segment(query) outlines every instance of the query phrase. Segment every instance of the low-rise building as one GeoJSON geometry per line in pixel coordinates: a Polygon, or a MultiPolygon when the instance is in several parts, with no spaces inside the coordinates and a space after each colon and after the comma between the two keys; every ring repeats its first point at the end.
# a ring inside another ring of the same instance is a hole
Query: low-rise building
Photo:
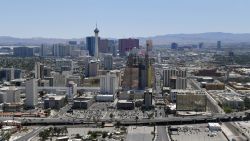
{"type": "Polygon", "coordinates": [[[124,100],[133,100],[140,99],[144,99],[144,90],[130,90],[128,91],[123,91],[119,93],[119,99],[124,100]]]}
{"type": "Polygon", "coordinates": [[[65,107],[66,99],[65,101],[65,96],[63,95],[48,95],[50,96],[46,96],[48,97],[44,99],[44,108],[47,109],[49,108],[54,109],[59,109],[63,107],[64,105],[65,107]]]}
{"type": "Polygon", "coordinates": [[[224,90],[225,88],[225,84],[221,83],[209,83],[203,82],[202,84],[201,82],[201,87],[206,89],[207,90],[224,90]]]}
{"type": "Polygon", "coordinates": [[[144,96],[143,107],[147,109],[151,108],[153,106],[153,102],[151,101],[153,101],[152,94],[152,89],[148,89],[144,92],[144,96]]]}
{"type": "Polygon", "coordinates": [[[217,131],[221,131],[221,127],[219,123],[208,123],[208,127],[211,132],[217,131]]]}
{"type": "Polygon", "coordinates": [[[113,102],[114,100],[114,95],[104,95],[100,94],[96,96],[96,101],[99,102],[113,102]]]}
{"type": "Polygon", "coordinates": [[[73,107],[71,108],[76,109],[88,109],[94,102],[94,97],[93,96],[89,96],[87,97],[82,97],[74,98],[73,103],[73,107]]]}
{"type": "Polygon", "coordinates": [[[133,101],[125,100],[118,100],[117,105],[117,109],[129,110],[133,110],[135,106],[134,102],[133,101]]]}
{"type": "Polygon", "coordinates": [[[215,80],[211,77],[198,77],[197,80],[199,82],[206,82],[211,83],[215,80]]]}
{"type": "Polygon", "coordinates": [[[3,111],[6,112],[19,112],[23,111],[23,104],[19,103],[4,103],[3,107],[3,111]]]}
{"type": "Polygon", "coordinates": [[[244,100],[243,100],[239,97],[236,96],[232,97],[226,96],[225,98],[224,96],[223,103],[224,105],[228,106],[233,109],[242,109],[244,106],[244,100]]]}
{"type": "Polygon", "coordinates": [[[177,97],[178,93],[179,95],[184,94],[192,94],[199,93],[206,94],[202,91],[198,90],[191,90],[185,89],[187,90],[179,89],[172,89],[170,92],[170,99],[172,102],[176,102],[177,97]]]}
{"type": "Polygon", "coordinates": [[[201,112],[206,111],[207,103],[207,98],[205,94],[203,92],[195,91],[196,92],[188,93],[180,93],[176,95],[176,110],[179,111],[197,111],[201,112]]]}

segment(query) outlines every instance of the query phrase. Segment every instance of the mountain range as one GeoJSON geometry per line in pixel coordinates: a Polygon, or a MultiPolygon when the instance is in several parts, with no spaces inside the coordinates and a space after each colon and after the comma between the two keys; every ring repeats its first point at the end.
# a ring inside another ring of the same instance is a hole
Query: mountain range
{"type": "MultiPolygon", "coordinates": [[[[217,43],[215,42],[219,40],[225,43],[250,43],[250,33],[245,33],[237,34],[233,33],[213,32],[209,32],[205,33],[185,34],[169,34],[156,36],[146,37],[138,37],[139,40],[140,38],[140,44],[145,44],[146,39],[152,39],[154,43],[154,45],[164,45],[169,44],[173,42],[176,42],[181,44],[184,43],[188,43],[188,44],[201,42],[208,43],[217,43]]],[[[66,43],[71,40],[78,41],[78,42],[83,40],[85,39],[77,38],[72,39],[52,38],[19,38],[7,36],[0,36],[0,45],[38,45],[43,44],[66,43]]]]}

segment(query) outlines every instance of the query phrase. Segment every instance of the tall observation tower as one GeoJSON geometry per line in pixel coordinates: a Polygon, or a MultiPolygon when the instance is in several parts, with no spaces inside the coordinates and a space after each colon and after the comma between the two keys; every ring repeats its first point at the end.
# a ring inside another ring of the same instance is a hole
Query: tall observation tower
{"type": "Polygon", "coordinates": [[[98,45],[99,47],[98,39],[98,35],[99,31],[97,27],[97,24],[96,27],[94,31],[95,35],[95,52],[94,57],[97,59],[99,59],[99,48],[98,45]]]}

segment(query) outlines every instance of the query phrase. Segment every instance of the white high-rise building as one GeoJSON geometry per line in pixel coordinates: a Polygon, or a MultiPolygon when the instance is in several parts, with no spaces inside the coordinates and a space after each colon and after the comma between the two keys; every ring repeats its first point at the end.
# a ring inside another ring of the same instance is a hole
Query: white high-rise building
{"type": "Polygon", "coordinates": [[[88,76],[91,77],[96,77],[98,75],[99,65],[99,61],[95,60],[96,61],[92,60],[89,62],[88,69],[88,76]]]}
{"type": "Polygon", "coordinates": [[[104,59],[104,69],[107,70],[112,70],[113,66],[113,58],[112,54],[105,54],[104,59]]]}
{"type": "Polygon", "coordinates": [[[42,44],[40,48],[39,54],[41,58],[42,57],[47,56],[48,46],[46,44],[42,44]]]}
{"type": "MultiPolygon", "coordinates": [[[[176,77],[178,82],[180,82],[180,81],[185,83],[187,82],[182,79],[177,79],[180,78],[186,78],[187,73],[186,70],[182,70],[173,68],[165,68],[163,71],[163,86],[168,87],[170,87],[170,82],[171,78],[176,77]]],[[[186,86],[186,85],[187,84],[183,85],[186,86]]]]}
{"type": "Polygon", "coordinates": [[[31,108],[35,108],[35,107],[38,103],[38,83],[37,79],[31,79],[27,81],[26,82],[26,88],[25,86],[26,91],[26,95],[25,106],[31,108]]]}
{"type": "Polygon", "coordinates": [[[61,59],[61,57],[70,56],[71,54],[71,46],[63,44],[54,44],[52,48],[52,55],[56,57],[60,57],[61,59]]]}
{"type": "Polygon", "coordinates": [[[118,79],[116,73],[110,72],[109,72],[105,75],[101,75],[100,78],[100,93],[103,94],[115,94],[117,92],[118,88],[118,79]]]}
{"type": "Polygon", "coordinates": [[[177,74],[177,70],[176,69],[172,69],[166,68],[168,69],[164,69],[163,72],[163,85],[167,87],[171,86],[170,85],[170,80],[171,78],[176,76],[177,74]]]}
{"type": "Polygon", "coordinates": [[[99,59],[99,46],[98,39],[99,41],[98,36],[99,31],[97,27],[97,25],[94,31],[95,35],[95,54],[94,55],[96,59],[99,59]]]}
{"type": "Polygon", "coordinates": [[[176,89],[186,89],[187,87],[187,79],[186,78],[178,77],[177,76],[176,83],[176,89]]]}
{"type": "Polygon", "coordinates": [[[77,84],[72,81],[69,81],[67,85],[67,93],[68,99],[72,100],[73,98],[77,93],[77,84]]]}
{"type": "Polygon", "coordinates": [[[144,96],[144,104],[145,108],[150,108],[152,105],[152,89],[147,89],[146,91],[145,89],[144,96]]]}
{"type": "Polygon", "coordinates": [[[11,87],[4,87],[0,88],[0,102],[3,103],[18,103],[20,102],[20,98],[21,90],[14,86],[9,86],[11,87]]]}
{"type": "Polygon", "coordinates": [[[38,79],[43,79],[44,77],[44,65],[39,62],[36,62],[35,65],[35,78],[38,79]]]}

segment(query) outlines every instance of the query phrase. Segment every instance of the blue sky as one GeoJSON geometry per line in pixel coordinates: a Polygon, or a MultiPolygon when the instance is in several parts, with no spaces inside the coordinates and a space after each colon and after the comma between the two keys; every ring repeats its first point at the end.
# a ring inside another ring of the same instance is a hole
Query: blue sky
{"type": "Polygon", "coordinates": [[[100,36],[105,37],[143,37],[167,34],[182,33],[220,32],[245,33],[250,33],[250,0],[0,0],[0,36],[29,37],[46,37],[69,38],[79,38],[91,35],[92,36],[96,21],[100,30],[100,36]]]}

